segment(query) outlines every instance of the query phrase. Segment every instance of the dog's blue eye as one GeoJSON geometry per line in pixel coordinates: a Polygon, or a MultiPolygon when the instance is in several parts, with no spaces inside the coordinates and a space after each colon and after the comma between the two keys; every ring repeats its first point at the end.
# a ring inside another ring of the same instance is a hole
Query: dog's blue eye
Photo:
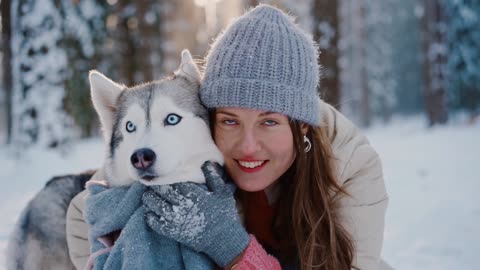
{"type": "Polygon", "coordinates": [[[174,113],[167,115],[167,116],[164,122],[166,126],[167,125],[176,125],[181,121],[182,117],[176,114],[172,114],[174,113]]]}
{"type": "Polygon", "coordinates": [[[130,121],[127,121],[126,126],[126,130],[130,133],[134,132],[136,130],[136,126],[130,121]]]}

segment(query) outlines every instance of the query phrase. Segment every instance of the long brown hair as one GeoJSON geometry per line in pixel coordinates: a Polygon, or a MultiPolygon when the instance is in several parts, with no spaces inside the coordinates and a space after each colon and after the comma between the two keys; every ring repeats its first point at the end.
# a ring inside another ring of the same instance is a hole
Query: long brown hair
{"type": "Polygon", "coordinates": [[[279,212],[291,212],[292,229],[296,244],[298,255],[302,269],[320,269],[337,270],[350,269],[352,265],[354,247],[349,235],[340,223],[339,203],[338,199],[342,196],[349,196],[346,192],[338,183],[334,163],[335,158],[333,154],[330,139],[325,127],[309,127],[306,136],[310,139],[312,146],[310,152],[304,153],[305,145],[300,123],[292,120],[291,127],[296,147],[295,173],[290,182],[292,192],[291,197],[284,201],[290,201],[292,205],[282,204],[279,212]]]}

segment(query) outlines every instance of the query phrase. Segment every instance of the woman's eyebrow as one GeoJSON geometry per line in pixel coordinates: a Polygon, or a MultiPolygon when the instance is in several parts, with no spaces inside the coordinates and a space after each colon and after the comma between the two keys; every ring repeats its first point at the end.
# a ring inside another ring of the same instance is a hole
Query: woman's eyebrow
{"type": "Polygon", "coordinates": [[[228,112],[223,111],[219,111],[217,110],[216,114],[224,114],[230,116],[234,116],[232,117],[238,116],[236,114],[228,112]]]}
{"type": "MultiPolygon", "coordinates": [[[[217,109],[216,114],[224,114],[230,116],[236,117],[237,115],[233,113],[224,111],[218,111],[217,109]]],[[[264,117],[262,116],[267,116],[273,114],[280,114],[280,113],[268,111],[261,113],[257,116],[264,117]]]]}

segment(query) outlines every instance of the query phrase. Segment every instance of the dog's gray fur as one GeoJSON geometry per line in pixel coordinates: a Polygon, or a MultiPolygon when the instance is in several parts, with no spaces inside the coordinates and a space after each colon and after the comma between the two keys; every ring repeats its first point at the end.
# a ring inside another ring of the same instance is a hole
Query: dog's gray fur
{"type": "Polygon", "coordinates": [[[7,249],[7,270],[52,269],[75,269],[69,258],[65,232],[66,213],[69,203],[73,197],[84,189],[86,181],[93,175],[93,171],[89,171],[81,174],[60,176],[52,178],[44,187],[28,204],[22,213],[9,242],[7,249]]]}

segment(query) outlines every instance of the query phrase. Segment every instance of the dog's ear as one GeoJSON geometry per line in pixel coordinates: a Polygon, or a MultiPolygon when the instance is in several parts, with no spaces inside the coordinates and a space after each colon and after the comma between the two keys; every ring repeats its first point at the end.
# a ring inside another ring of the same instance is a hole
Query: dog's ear
{"type": "Polygon", "coordinates": [[[117,110],[117,101],[125,86],[118,84],[111,80],[101,73],[95,70],[91,70],[89,73],[89,78],[91,89],[91,94],[92,100],[94,107],[98,114],[106,137],[110,136],[114,124],[114,120],[115,114],[117,110]]]}
{"type": "Polygon", "coordinates": [[[194,61],[188,49],[184,49],[181,54],[181,63],[178,69],[174,72],[176,76],[181,76],[192,82],[196,83],[200,83],[201,77],[201,75],[197,65],[194,61]]]}

